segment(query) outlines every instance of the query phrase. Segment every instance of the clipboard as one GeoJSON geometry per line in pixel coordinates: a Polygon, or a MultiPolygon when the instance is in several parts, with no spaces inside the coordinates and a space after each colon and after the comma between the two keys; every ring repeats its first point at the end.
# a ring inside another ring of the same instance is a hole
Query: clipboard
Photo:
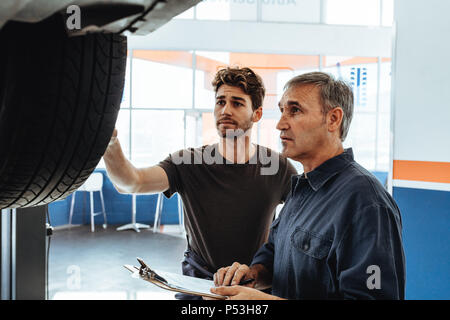
{"type": "Polygon", "coordinates": [[[192,295],[208,297],[223,300],[228,297],[225,296],[214,294],[210,292],[210,288],[214,286],[214,281],[203,279],[181,275],[162,271],[157,272],[149,267],[141,258],[137,258],[140,265],[140,267],[129,265],[124,265],[124,267],[132,273],[132,277],[141,279],[151,283],[163,289],[192,295]]]}

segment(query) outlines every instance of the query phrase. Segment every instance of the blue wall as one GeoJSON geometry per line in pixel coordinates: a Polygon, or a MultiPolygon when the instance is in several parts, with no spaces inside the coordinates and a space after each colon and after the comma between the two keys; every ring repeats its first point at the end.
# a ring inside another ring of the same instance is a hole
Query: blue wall
{"type": "Polygon", "coordinates": [[[450,299],[450,192],[394,187],[393,195],[401,211],[403,224],[403,240],[406,259],[406,299],[450,299]]]}
{"type": "MultiPolygon", "coordinates": [[[[131,222],[132,196],[118,193],[109,179],[104,169],[96,169],[95,172],[100,172],[104,175],[103,192],[107,216],[108,224],[115,225],[127,224],[131,222]]],[[[136,221],[142,223],[153,224],[158,194],[153,195],[138,195],[136,199],[136,221]]],[[[69,224],[69,214],[72,195],[66,198],[66,199],[49,204],[50,223],[53,227],[69,224]]],[[[76,197],[72,224],[90,224],[90,201],[88,192],[75,192],[76,197]],[[85,195],[85,199],[84,220],[82,219],[83,215],[83,198],[85,195]]],[[[177,194],[168,199],[164,197],[163,214],[162,212],[161,224],[178,224],[178,215],[177,194]]],[[[95,212],[101,212],[101,205],[99,192],[94,192],[94,208],[95,212]]],[[[95,224],[103,224],[103,215],[95,216],[95,224]]]]}
{"type": "Polygon", "coordinates": [[[372,174],[380,181],[382,185],[386,187],[387,184],[388,172],[375,171],[371,171],[372,174]]]}

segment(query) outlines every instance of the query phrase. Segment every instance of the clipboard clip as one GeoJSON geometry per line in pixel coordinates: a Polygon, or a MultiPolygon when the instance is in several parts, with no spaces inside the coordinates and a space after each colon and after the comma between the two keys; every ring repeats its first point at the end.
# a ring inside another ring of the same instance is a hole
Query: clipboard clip
{"type": "MultiPolygon", "coordinates": [[[[141,258],[137,257],[140,267],[129,265],[127,264],[123,266],[132,273],[132,277],[141,279],[149,282],[163,289],[187,294],[192,295],[204,296],[213,298],[218,299],[226,299],[226,297],[220,295],[214,294],[207,292],[202,289],[188,289],[172,283],[169,283],[166,279],[159,275],[146,264],[141,258]]],[[[208,281],[210,280],[198,279],[200,281],[208,281]]],[[[177,275],[180,277],[185,277],[187,276],[177,275]]],[[[210,285],[213,286],[213,284],[210,285]]]]}
{"type": "Polygon", "coordinates": [[[149,267],[148,266],[141,258],[137,257],[137,259],[140,265],[141,265],[139,269],[139,274],[141,277],[148,278],[153,280],[157,280],[166,284],[168,283],[167,280],[160,276],[149,267]]]}

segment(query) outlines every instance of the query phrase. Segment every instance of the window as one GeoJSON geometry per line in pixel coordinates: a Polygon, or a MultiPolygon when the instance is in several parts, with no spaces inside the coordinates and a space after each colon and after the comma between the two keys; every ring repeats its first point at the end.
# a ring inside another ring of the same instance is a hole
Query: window
{"type": "MultiPolygon", "coordinates": [[[[356,160],[369,170],[389,171],[390,107],[391,63],[390,58],[299,55],[196,51],[192,52],[178,51],[135,50],[127,65],[132,66],[127,72],[124,95],[116,126],[119,132],[119,138],[125,154],[137,166],[148,166],[156,164],[173,152],[186,147],[196,147],[219,142],[213,113],[214,103],[214,90],[211,84],[217,70],[227,66],[246,66],[251,68],[262,77],[266,88],[266,94],[263,104],[263,118],[253,126],[251,141],[281,152],[280,133],[276,128],[280,115],[277,105],[281,97],[285,83],[294,76],[308,72],[321,70],[332,74],[349,82],[353,88],[355,101],[354,117],[344,147],[353,147],[356,160]]],[[[301,171],[301,164],[296,167],[301,171]]]]}
{"type": "Polygon", "coordinates": [[[351,84],[354,94],[354,114],[348,135],[344,143],[344,147],[353,147],[356,160],[368,170],[379,171],[389,171],[389,144],[390,110],[390,59],[380,59],[372,57],[349,57],[327,56],[323,58],[324,72],[328,72],[341,79],[345,80],[351,84]]]}
{"type": "Polygon", "coordinates": [[[132,120],[131,143],[132,149],[131,160],[134,165],[138,167],[144,167],[154,165],[158,163],[172,153],[176,151],[184,148],[184,111],[166,110],[168,111],[154,110],[132,110],[132,120]]]}
{"type": "MultiPolygon", "coordinates": [[[[130,110],[124,109],[120,109],[117,120],[115,126],[118,132],[118,137],[124,154],[129,160],[131,155],[130,145],[129,140],[130,142],[130,110]]],[[[102,158],[97,166],[99,168],[104,168],[105,166],[103,158],[102,158]]]]}
{"type": "Polygon", "coordinates": [[[118,118],[116,122],[116,128],[118,132],[118,138],[120,142],[123,151],[126,156],[129,157],[131,156],[130,143],[130,110],[121,109],[119,112],[118,118]]]}
{"type": "Polygon", "coordinates": [[[344,57],[326,56],[324,59],[324,66],[323,71],[333,74],[336,77],[345,80],[352,86],[354,92],[355,112],[375,112],[377,107],[377,87],[378,83],[377,58],[355,57],[344,57]]]}
{"type": "Polygon", "coordinates": [[[214,109],[214,89],[211,83],[214,78],[216,71],[230,64],[230,53],[226,52],[218,52],[196,51],[195,56],[196,65],[195,68],[195,108],[206,109],[214,109]]]}
{"type": "Polygon", "coordinates": [[[377,130],[378,134],[377,149],[378,154],[377,159],[376,170],[381,171],[388,171],[389,167],[390,130],[391,100],[391,58],[382,58],[380,65],[380,77],[379,98],[377,130]]]}
{"type": "Polygon", "coordinates": [[[326,0],[326,23],[331,24],[356,25],[380,25],[380,0],[326,0]]]}
{"type": "Polygon", "coordinates": [[[320,0],[261,0],[261,20],[264,21],[283,22],[306,23],[320,23],[321,15],[320,0]]]}
{"type": "Polygon", "coordinates": [[[130,66],[131,60],[129,57],[129,53],[128,51],[128,56],[126,62],[126,66],[125,79],[123,93],[121,103],[121,108],[129,108],[130,106],[130,66]]]}
{"type": "Polygon", "coordinates": [[[192,53],[183,51],[165,51],[133,50],[132,69],[132,100],[133,108],[189,108],[192,106],[193,84],[192,53]]]}
{"type": "Polygon", "coordinates": [[[218,138],[214,122],[214,117],[212,113],[210,112],[204,112],[201,119],[202,123],[202,145],[213,144],[218,142],[218,138]]]}
{"type": "Polygon", "coordinates": [[[377,117],[376,113],[360,113],[355,110],[347,137],[344,143],[344,148],[352,147],[353,148],[355,160],[364,167],[369,170],[375,170],[376,156],[376,135],[377,117]]]}
{"type": "Polygon", "coordinates": [[[258,126],[259,128],[259,137],[258,135],[259,144],[270,148],[274,150],[281,151],[280,131],[275,128],[278,122],[279,118],[265,118],[263,114],[263,118],[260,121],[258,126]]]}
{"type": "Polygon", "coordinates": [[[257,18],[257,0],[204,0],[196,6],[196,13],[197,19],[204,20],[230,20],[251,21],[255,21],[257,18]]]}
{"type": "Polygon", "coordinates": [[[384,26],[388,26],[388,27],[392,26],[394,19],[394,0],[380,0],[382,1],[381,6],[382,4],[382,25],[384,26]]]}
{"type": "Polygon", "coordinates": [[[175,19],[192,19],[205,20],[228,21],[280,22],[295,23],[318,23],[344,25],[379,26],[392,26],[394,16],[393,12],[394,8],[394,0],[203,0],[194,7],[175,17],[175,19]]]}

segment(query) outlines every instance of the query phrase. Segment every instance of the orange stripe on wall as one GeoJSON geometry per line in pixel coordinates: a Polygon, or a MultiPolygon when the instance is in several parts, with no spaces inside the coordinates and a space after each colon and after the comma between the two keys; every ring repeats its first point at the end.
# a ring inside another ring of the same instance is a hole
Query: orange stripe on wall
{"type": "Polygon", "coordinates": [[[417,161],[395,160],[393,162],[393,179],[398,180],[423,181],[427,182],[450,183],[450,162],[439,162],[417,161]]]}

